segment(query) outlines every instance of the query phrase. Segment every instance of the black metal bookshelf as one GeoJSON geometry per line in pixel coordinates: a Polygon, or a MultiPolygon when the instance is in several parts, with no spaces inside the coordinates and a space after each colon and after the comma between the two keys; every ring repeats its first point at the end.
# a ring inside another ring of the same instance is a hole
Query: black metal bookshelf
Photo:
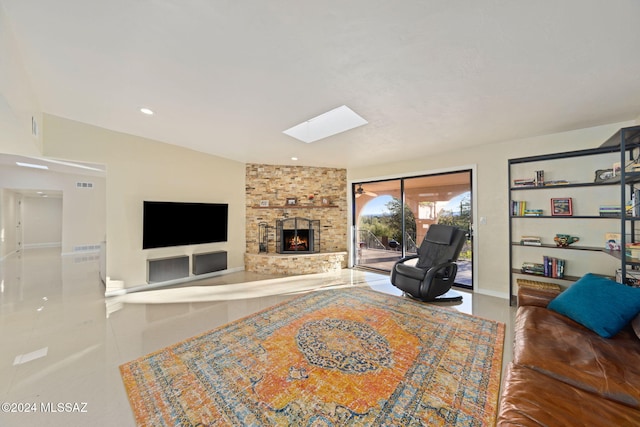
{"type": "MultiPolygon", "coordinates": [[[[534,274],[524,273],[514,265],[514,251],[516,247],[541,248],[547,251],[582,251],[599,252],[618,259],[623,283],[627,280],[627,267],[640,267],[640,259],[625,256],[626,243],[636,243],[636,221],[640,221],[638,212],[633,215],[626,213],[627,194],[633,194],[640,185],[640,125],[620,129],[602,144],[595,148],[515,158],[508,161],[509,207],[515,202],[514,195],[529,191],[548,192],[550,199],[553,194],[559,194],[557,190],[609,186],[618,186],[620,215],[564,215],[560,216],[548,215],[516,215],[509,211],[509,235],[510,247],[509,254],[510,276],[509,282],[510,306],[517,303],[514,293],[514,282],[517,275],[566,281],[568,285],[581,277],[574,275],[565,275],[561,278],[554,278],[534,274]],[[567,221],[580,219],[591,221],[607,220],[617,224],[615,232],[620,235],[621,251],[614,251],[601,247],[574,245],[566,247],[559,247],[553,244],[545,243],[538,245],[521,245],[514,234],[514,221],[533,221],[542,219],[567,221]],[[512,173],[514,166],[529,163],[553,164],[556,160],[575,159],[576,167],[580,167],[580,160],[588,156],[600,156],[613,153],[619,154],[620,171],[615,176],[598,182],[570,182],[548,185],[542,182],[536,182],[537,185],[514,185],[512,173]],[[637,164],[639,169],[631,169],[632,164],[637,164]]],[[[612,277],[608,274],[600,274],[606,277],[612,277]]],[[[637,199],[636,204],[640,203],[637,199]]]]}

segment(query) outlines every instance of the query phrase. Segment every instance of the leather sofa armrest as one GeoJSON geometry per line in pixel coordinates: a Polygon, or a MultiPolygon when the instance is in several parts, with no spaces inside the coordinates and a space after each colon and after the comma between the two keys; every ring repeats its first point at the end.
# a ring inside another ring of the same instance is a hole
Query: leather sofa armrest
{"type": "Polygon", "coordinates": [[[523,286],[518,288],[518,306],[537,306],[546,308],[549,302],[562,292],[554,289],[539,289],[523,286]]]}

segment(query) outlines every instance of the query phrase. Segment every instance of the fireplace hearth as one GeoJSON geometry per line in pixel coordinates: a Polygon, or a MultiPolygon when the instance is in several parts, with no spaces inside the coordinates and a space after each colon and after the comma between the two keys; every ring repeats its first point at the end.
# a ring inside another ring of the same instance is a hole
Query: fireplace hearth
{"type": "Polygon", "coordinates": [[[288,218],[276,221],[276,249],[278,253],[315,253],[320,251],[320,221],[297,217],[293,218],[288,218]]]}

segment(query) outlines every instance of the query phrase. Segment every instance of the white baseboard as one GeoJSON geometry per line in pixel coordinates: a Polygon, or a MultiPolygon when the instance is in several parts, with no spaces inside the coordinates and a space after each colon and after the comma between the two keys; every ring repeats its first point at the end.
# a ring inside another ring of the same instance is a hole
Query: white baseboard
{"type": "Polygon", "coordinates": [[[98,250],[94,250],[90,251],[83,251],[65,252],[60,255],[66,257],[71,256],[78,256],[85,255],[98,254],[101,252],[98,250]]]}
{"type": "Polygon", "coordinates": [[[509,300],[509,296],[508,292],[501,292],[489,290],[481,289],[474,289],[474,292],[480,294],[490,296],[507,300],[509,300]]]}
{"type": "Polygon", "coordinates": [[[24,250],[32,249],[53,248],[62,246],[62,242],[47,242],[43,243],[36,243],[22,245],[24,250]]]}

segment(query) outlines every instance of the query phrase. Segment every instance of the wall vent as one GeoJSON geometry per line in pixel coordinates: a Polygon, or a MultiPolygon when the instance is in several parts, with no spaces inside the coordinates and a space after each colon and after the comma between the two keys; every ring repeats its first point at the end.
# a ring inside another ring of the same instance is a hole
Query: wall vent
{"type": "Polygon", "coordinates": [[[100,250],[101,246],[98,244],[94,245],[84,245],[74,246],[73,248],[73,252],[97,252],[100,250]]]}
{"type": "Polygon", "coordinates": [[[91,182],[77,182],[76,184],[76,188],[85,188],[89,189],[93,188],[93,183],[91,182]]]}
{"type": "Polygon", "coordinates": [[[73,262],[77,264],[78,263],[91,262],[96,261],[100,259],[100,254],[95,254],[97,255],[77,256],[73,258],[73,262]]]}

